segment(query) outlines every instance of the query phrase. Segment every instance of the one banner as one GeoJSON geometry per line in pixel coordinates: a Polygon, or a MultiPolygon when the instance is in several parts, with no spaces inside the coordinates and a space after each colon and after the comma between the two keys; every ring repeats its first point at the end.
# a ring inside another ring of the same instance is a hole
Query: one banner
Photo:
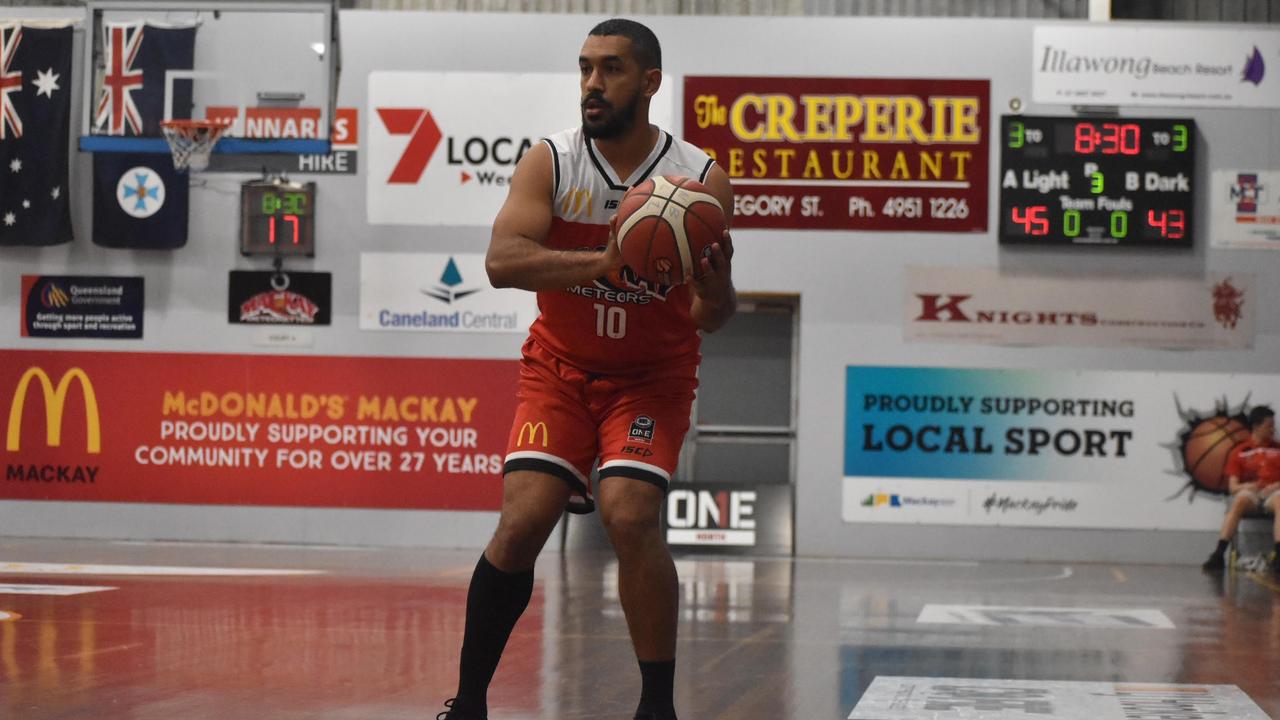
{"type": "Polygon", "coordinates": [[[92,586],[21,584],[0,584],[0,596],[5,594],[67,596],[114,590],[118,588],[107,586],[92,586]]]}
{"type": "Polygon", "coordinates": [[[373,224],[490,226],[505,198],[516,161],[539,139],[581,122],[578,77],[570,74],[431,72],[372,72],[368,82],[368,125],[367,218],[373,224]]]}
{"type": "Polygon", "coordinates": [[[792,546],[792,486],[785,484],[754,485],[713,483],[712,484],[673,485],[667,495],[663,516],[668,544],[675,548],[693,549],[699,552],[720,552],[753,554],[764,553],[790,554],[792,546]]]}
{"type": "Polygon", "coordinates": [[[1026,627],[1111,628],[1122,629],[1175,629],[1174,623],[1161,611],[1156,609],[1119,608],[1048,607],[964,605],[927,604],[915,621],[922,624],[954,624],[974,626],[1026,627]]]}
{"type": "Polygon", "coordinates": [[[495,510],[500,507],[502,462],[515,404],[516,361],[361,357],[2,351],[0,361],[0,422],[5,422],[2,451],[4,473],[0,497],[11,499],[375,508],[495,510]]]}
{"type": "Polygon", "coordinates": [[[1035,717],[1045,720],[1200,720],[1206,718],[1230,718],[1234,720],[1267,720],[1268,716],[1238,687],[1231,685],[981,679],[963,678],[878,676],[874,679],[849,716],[849,720],[913,720],[924,717],[934,720],[1028,720],[1035,717]]]}
{"type": "Polygon", "coordinates": [[[981,232],[987,229],[989,80],[970,80],[690,76],[684,82],[684,138],[712,154],[729,175],[735,189],[734,227],[952,232],[981,232]]]}
{"type": "Polygon", "coordinates": [[[1215,170],[1212,174],[1209,204],[1211,213],[1211,244],[1218,247],[1280,249],[1280,171],[1244,169],[1238,170],[1215,170]]]}
{"type": "Polygon", "coordinates": [[[1148,277],[1008,276],[993,268],[908,266],[905,271],[904,337],[907,341],[1007,345],[1129,346],[1173,349],[1252,348],[1259,297],[1254,275],[1243,273],[1226,274],[1209,273],[1204,280],[1148,277]]]}
{"type": "Polygon", "coordinates": [[[484,255],[476,253],[442,254],[420,253],[361,253],[360,329],[367,330],[450,332],[525,333],[538,314],[536,294],[516,289],[495,289],[489,284],[484,265],[484,255]]]}
{"type": "Polygon", "coordinates": [[[0,246],[26,245],[45,246],[69,242],[72,238],[68,199],[69,124],[71,103],[73,30],[70,26],[60,27],[0,23],[0,246]]]}
{"type": "Polygon", "coordinates": [[[145,294],[143,277],[86,276],[52,276],[22,275],[22,292],[24,312],[21,337],[34,337],[124,339],[138,339],[143,337],[145,294]]]}
{"type": "MultiPolygon", "coordinates": [[[[338,107],[334,112],[334,120],[331,130],[331,151],[326,154],[299,154],[295,156],[272,155],[265,158],[261,155],[216,153],[211,156],[209,165],[204,172],[244,172],[261,173],[265,162],[270,168],[278,167],[287,173],[354,175],[358,170],[359,109],[338,107]]],[[[322,109],[317,107],[277,108],[245,107],[243,120],[237,107],[226,106],[217,110],[230,111],[211,113],[216,117],[242,123],[244,137],[271,139],[314,138],[318,136],[322,109]]]]}
{"type": "MultiPolygon", "coordinates": [[[[168,155],[94,152],[93,242],[101,246],[118,248],[171,249],[184,246],[187,239],[189,189],[186,175],[176,171],[168,155]]],[[[104,23],[103,53],[106,59],[106,73],[94,109],[94,125],[97,132],[110,135],[157,136],[161,134],[159,123],[164,117],[165,73],[170,70],[190,70],[193,66],[196,27],[165,26],[134,21],[130,23],[104,23]]],[[[190,84],[179,82],[174,85],[174,108],[190,107],[190,84]]]]}
{"type": "Polygon", "coordinates": [[[1092,23],[1036,26],[1032,61],[1034,102],[1050,104],[1185,107],[1280,108],[1280,32],[1262,26],[1219,30],[1202,28],[1159,28],[1148,25],[1115,27],[1092,23]]]}
{"type": "Polygon", "coordinates": [[[1246,413],[1255,405],[1280,405],[1280,378],[1270,375],[1059,371],[849,366],[846,375],[843,518],[850,522],[864,522],[1105,528],[1208,530],[1220,527],[1227,484],[1224,467],[1231,451],[1248,436],[1246,413]]]}
{"type": "Polygon", "coordinates": [[[331,320],[332,302],[331,297],[332,273],[251,271],[231,271],[229,275],[228,322],[240,324],[278,324],[329,325],[331,320]]]}

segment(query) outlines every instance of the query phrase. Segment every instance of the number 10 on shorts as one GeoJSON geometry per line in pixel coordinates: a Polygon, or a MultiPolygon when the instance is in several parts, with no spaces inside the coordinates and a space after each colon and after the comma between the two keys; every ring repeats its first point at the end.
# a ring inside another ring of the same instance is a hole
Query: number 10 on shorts
{"type": "Polygon", "coordinates": [[[596,312],[596,334],[601,337],[606,337],[614,339],[620,339],[626,336],[626,313],[625,308],[617,306],[607,306],[596,302],[593,306],[596,312]]]}

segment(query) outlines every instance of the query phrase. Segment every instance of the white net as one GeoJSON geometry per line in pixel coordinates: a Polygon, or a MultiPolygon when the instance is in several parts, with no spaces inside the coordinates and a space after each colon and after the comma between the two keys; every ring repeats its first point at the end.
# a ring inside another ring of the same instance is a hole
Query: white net
{"type": "Polygon", "coordinates": [[[216,121],[170,120],[161,123],[162,131],[171,149],[174,167],[179,171],[192,170],[199,172],[207,168],[211,154],[217,142],[224,132],[230,127],[230,123],[216,121]]]}

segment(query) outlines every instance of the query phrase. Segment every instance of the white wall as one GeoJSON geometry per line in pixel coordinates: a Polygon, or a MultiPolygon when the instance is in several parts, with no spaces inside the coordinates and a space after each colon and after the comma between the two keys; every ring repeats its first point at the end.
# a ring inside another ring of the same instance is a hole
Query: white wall
{"type": "MultiPolygon", "coordinates": [[[[796,522],[800,555],[1195,560],[1213,543],[1210,534],[848,525],[840,520],[845,366],[852,364],[1273,373],[1280,370],[1280,314],[1259,313],[1255,348],[1245,351],[1184,351],[907,345],[900,326],[903,268],[909,264],[991,266],[1020,271],[1199,277],[1208,272],[1248,271],[1259,275],[1261,308],[1277,306],[1280,253],[1206,250],[1207,203],[1197,206],[1197,246],[1191,251],[1161,252],[1000,249],[993,229],[985,235],[737,231],[735,273],[740,290],[801,293],[799,450],[796,522]]],[[[194,190],[189,246],[174,252],[133,252],[98,248],[89,242],[88,157],[74,165],[76,239],[71,245],[42,249],[0,249],[0,318],[0,347],[253,353],[250,328],[225,323],[226,269],[265,267],[238,257],[227,220],[236,216],[235,176],[218,176],[194,190]],[[18,339],[18,282],[23,273],[143,274],[147,280],[147,338],[136,343],[18,339]]],[[[1030,104],[1031,32],[1037,20],[657,17],[645,19],[662,38],[669,91],[678,94],[680,74],[872,77],[991,78],[992,121],[1017,97],[1028,114],[1065,114],[1066,109],[1030,104]]],[[[0,502],[0,534],[194,538],[480,547],[487,538],[495,514],[0,502]]],[[[367,137],[365,81],[372,70],[572,71],[585,32],[600,18],[574,15],[471,14],[349,11],[342,14],[343,70],[338,105],[361,108],[362,137],[367,137]]],[[[358,331],[358,256],[361,251],[480,252],[487,245],[488,227],[371,227],[364,222],[365,178],[359,175],[318,177],[323,215],[317,237],[319,257],[296,267],[334,272],[333,327],[317,330],[313,354],[516,358],[520,337],[365,333],[358,331]]],[[[1280,167],[1280,112],[1144,108],[1141,115],[1193,115],[1200,131],[1199,181],[1206,184],[1211,169],[1244,166],[1280,167]]],[[[991,142],[990,168],[998,168],[998,143],[991,142]]],[[[990,194],[990,218],[997,217],[994,185],[990,194]]],[[[550,133],[558,128],[530,128],[529,133],[550,133]]]]}

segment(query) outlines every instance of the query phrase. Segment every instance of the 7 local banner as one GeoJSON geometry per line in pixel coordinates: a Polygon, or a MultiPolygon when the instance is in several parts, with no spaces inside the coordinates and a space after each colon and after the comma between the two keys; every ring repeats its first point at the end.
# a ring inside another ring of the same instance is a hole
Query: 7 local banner
{"type": "MultiPolygon", "coordinates": [[[[367,219],[371,224],[490,226],[507,195],[516,162],[534,143],[563,129],[581,124],[579,77],[572,73],[396,72],[371,72],[368,84],[368,126],[367,219]]],[[[660,92],[654,98],[650,118],[662,125],[671,117],[671,92],[660,92]]]]}
{"type": "Polygon", "coordinates": [[[1212,174],[1210,205],[1212,222],[1211,242],[1213,246],[1247,248],[1280,249],[1280,171],[1251,169],[1247,170],[1215,170],[1212,174]]]}
{"type": "Polygon", "coordinates": [[[1230,451],[1249,436],[1245,415],[1253,406],[1280,402],[1280,379],[1272,375],[1191,374],[849,366],[846,371],[843,518],[849,522],[863,522],[1104,528],[1212,530],[1221,524],[1227,480],[1223,469],[1230,451]]]}
{"type": "Polygon", "coordinates": [[[1181,349],[1239,349],[1253,346],[1258,292],[1253,274],[1208,274],[1205,279],[1008,276],[993,268],[908,266],[905,271],[904,338],[912,342],[950,342],[1009,345],[1124,346],[1181,349]]]}
{"type": "Polygon", "coordinates": [[[690,76],[684,82],[684,138],[713,156],[735,185],[734,227],[949,232],[981,232],[987,229],[989,80],[972,80],[690,76]]]}
{"type": "Polygon", "coordinates": [[[1111,27],[1090,23],[1040,26],[1034,29],[1033,98],[1036,103],[1177,107],[1280,108],[1280,78],[1274,69],[1280,66],[1280,32],[1260,26],[1227,30],[1159,28],[1148,26],[1111,27]]]}
{"type": "Polygon", "coordinates": [[[421,509],[497,510],[500,506],[502,461],[514,408],[516,361],[200,354],[61,352],[7,350],[0,353],[0,419],[4,422],[2,499],[421,509]]]}
{"type": "Polygon", "coordinates": [[[517,289],[495,289],[489,283],[484,265],[484,255],[477,253],[440,254],[424,253],[362,253],[360,283],[360,329],[365,330],[449,332],[525,333],[539,313],[535,293],[517,289]]]}

